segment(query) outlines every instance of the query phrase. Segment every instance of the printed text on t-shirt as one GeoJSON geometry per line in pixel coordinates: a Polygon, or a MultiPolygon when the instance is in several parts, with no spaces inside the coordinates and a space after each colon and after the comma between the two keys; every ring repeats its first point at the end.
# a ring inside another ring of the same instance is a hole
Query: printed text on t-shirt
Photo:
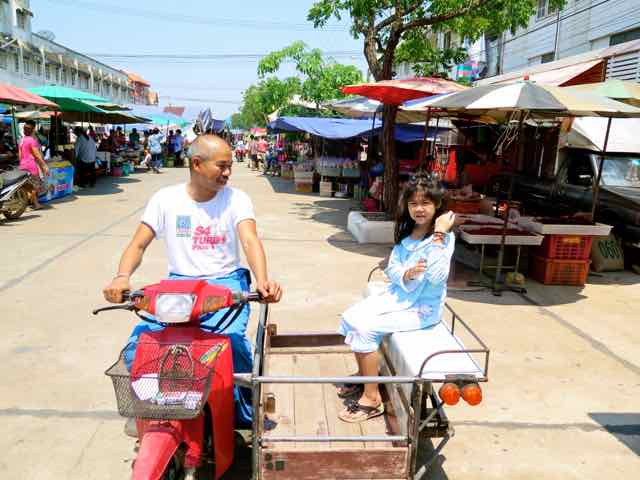
{"type": "Polygon", "coordinates": [[[193,237],[193,241],[192,250],[203,250],[214,249],[216,245],[222,244],[226,242],[226,236],[225,232],[219,233],[212,233],[211,226],[207,227],[198,226],[195,230],[193,237]]]}

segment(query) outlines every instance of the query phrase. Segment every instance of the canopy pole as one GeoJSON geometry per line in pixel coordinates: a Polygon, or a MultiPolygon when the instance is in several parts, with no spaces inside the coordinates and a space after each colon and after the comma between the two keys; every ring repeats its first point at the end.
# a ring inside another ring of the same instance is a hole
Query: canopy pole
{"type": "Polygon", "coordinates": [[[373,159],[373,152],[372,154],[373,148],[373,142],[376,118],[378,109],[376,108],[374,111],[371,130],[369,134],[367,152],[367,161],[368,165],[371,165],[372,157],[373,159]]]}
{"type": "MultiPolygon", "coordinates": [[[[509,220],[510,204],[512,199],[514,179],[514,173],[512,170],[509,174],[509,183],[505,213],[500,245],[497,262],[493,291],[494,295],[500,295],[501,293],[498,284],[502,271],[506,241],[506,233],[508,228],[509,220]]],[[[525,111],[521,111],[518,126],[518,142],[516,154],[517,155],[516,160],[511,166],[513,167],[518,164],[520,158],[523,152],[523,140],[522,136],[525,118],[527,114],[525,111]]],[[[496,207],[499,212],[499,203],[497,203],[496,207]]]]}
{"type": "Polygon", "coordinates": [[[16,118],[15,113],[15,106],[13,105],[11,106],[12,120],[12,126],[14,138],[15,146],[18,147],[18,131],[16,118]]]}
{"type": "Polygon", "coordinates": [[[610,132],[612,121],[612,117],[609,117],[608,120],[603,149],[600,159],[596,180],[593,186],[592,210],[591,213],[591,221],[595,223],[595,217],[597,205],[599,197],[600,185],[603,169],[605,158],[607,151],[610,132]]]}
{"type": "Polygon", "coordinates": [[[419,170],[424,170],[426,166],[426,160],[429,155],[428,148],[427,150],[428,134],[429,126],[431,114],[431,107],[427,107],[427,113],[425,125],[425,129],[423,143],[421,150],[423,152],[423,156],[420,161],[419,170]]]}

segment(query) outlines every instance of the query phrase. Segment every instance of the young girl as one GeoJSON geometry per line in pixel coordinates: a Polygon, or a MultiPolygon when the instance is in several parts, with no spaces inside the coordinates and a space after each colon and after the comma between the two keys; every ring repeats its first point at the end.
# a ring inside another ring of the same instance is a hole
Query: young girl
{"type": "MultiPolygon", "coordinates": [[[[395,243],[386,273],[392,282],[382,294],[371,296],[357,303],[344,312],[339,330],[354,352],[358,366],[357,376],[377,376],[379,369],[378,348],[384,334],[429,328],[440,322],[446,295],[446,287],[451,259],[454,248],[454,236],[450,231],[456,218],[452,212],[441,214],[440,210],[444,191],[440,183],[425,176],[412,177],[403,192],[395,230],[395,243]]],[[[339,415],[340,420],[353,423],[364,421],[383,414],[384,408],[377,384],[346,384],[339,390],[338,395],[343,398],[359,395],[358,401],[349,404],[339,415]]]]}

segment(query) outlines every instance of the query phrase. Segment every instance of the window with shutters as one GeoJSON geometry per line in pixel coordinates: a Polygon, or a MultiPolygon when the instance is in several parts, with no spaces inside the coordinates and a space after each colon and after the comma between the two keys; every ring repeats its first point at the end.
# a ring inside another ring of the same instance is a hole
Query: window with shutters
{"type": "Polygon", "coordinates": [[[624,43],[635,40],[640,39],[640,27],[635,29],[626,31],[611,35],[610,40],[610,46],[618,45],[619,44],[624,43]]]}
{"type": "Polygon", "coordinates": [[[20,58],[18,53],[16,53],[13,55],[14,67],[14,71],[16,72],[20,72],[20,58]]]}
{"type": "Polygon", "coordinates": [[[5,69],[9,68],[8,67],[8,55],[4,52],[0,52],[0,68],[5,69]]]}
{"type": "Polygon", "coordinates": [[[27,28],[27,15],[21,10],[16,11],[17,17],[17,25],[19,29],[26,30],[27,28]]]}
{"type": "Polygon", "coordinates": [[[538,20],[543,19],[558,12],[556,7],[549,4],[549,0],[538,0],[537,7],[537,13],[536,17],[538,20]]]}

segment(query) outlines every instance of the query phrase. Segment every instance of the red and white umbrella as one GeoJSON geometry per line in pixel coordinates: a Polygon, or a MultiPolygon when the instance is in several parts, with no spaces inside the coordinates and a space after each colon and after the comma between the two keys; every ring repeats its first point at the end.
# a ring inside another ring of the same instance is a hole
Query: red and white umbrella
{"type": "Polygon", "coordinates": [[[437,95],[462,91],[468,88],[455,82],[441,78],[425,77],[414,78],[399,80],[388,80],[371,83],[351,85],[342,88],[343,93],[348,94],[358,95],[377,100],[388,105],[400,105],[404,102],[433,95],[437,95]]]}
{"type": "Polygon", "coordinates": [[[6,84],[0,84],[0,103],[23,106],[28,106],[45,107],[48,109],[58,109],[58,105],[38,95],[34,94],[15,86],[6,84]]]}

